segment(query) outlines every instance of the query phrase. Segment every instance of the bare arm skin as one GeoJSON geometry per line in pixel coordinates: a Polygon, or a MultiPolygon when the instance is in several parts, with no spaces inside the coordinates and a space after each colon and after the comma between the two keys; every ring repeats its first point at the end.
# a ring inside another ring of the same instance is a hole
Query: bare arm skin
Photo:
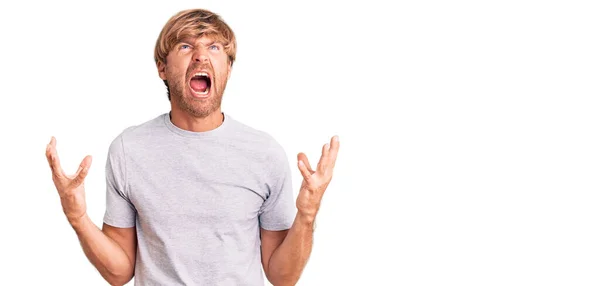
{"type": "Polygon", "coordinates": [[[289,230],[281,231],[268,231],[261,228],[261,251],[263,267],[268,280],[275,286],[295,285],[298,281],[311,253],[313,241],[314,224],[324,192],[331,181],[339,146],[338,136],[334,136],[331,140],[331,144],[324,144],[323,152],[316,171],[312,170],[305,154],[298,153],[298,167],[303,177],[302,185],[296,203],[298,211],[293,224],[289,230]]]}
{"type": "Polygon", "coordinates": [[[289,230],[279,231],[270,231],[261,229],[261,250],[263,267],[268,280],[275,286],[286,285],[295,285],[299,279],[311,253],[313,240],[313,227],[311,222],[303,219],[297,215],[293,224],[289,230]]]}
{"type": "Polygon", "coordinates": [[[56,148],[56,140],[53,136],[46,149],[46,156],[52,172],[52,178],[58,192],[64,212],[68,221],[75,231],[86,256],[106,281],[112,285],[124,285],[133,278],[136,255],[137,240],[135,228],[118,228],[103,224],[102,231],[91,221],[86,212],[86,207],[84,185],[84,180],[91,165],[91,156],[86,156],[81,163],[77,172],[73,175],[66,175],[61,167],[56,148]]]}

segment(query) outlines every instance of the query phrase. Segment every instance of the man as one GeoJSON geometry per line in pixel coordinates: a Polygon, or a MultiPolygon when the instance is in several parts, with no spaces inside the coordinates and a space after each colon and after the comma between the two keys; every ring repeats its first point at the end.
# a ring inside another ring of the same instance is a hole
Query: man
{"type": "Polygon", "coordinates": [[[170,111],[142,124],[126,128],[110,145],[106,166],[107,193],[106,200],[107,206],[101,231],[87,216],[83,183],[91,164],[91,156],[86,156],[74,176],[65,175],[60,165],[54,136],[47,147],[46,154],[66,217],[78,236],[85,254],[106,280],[113,285],[123,285],[135,277],[135,285],[264,285],[262,270],[273,285],[294,285],[298,280],[310,254],[315,220],[323,194],[331,179],[339,147],[337,136],[323,146],[321,159],[314,171],[303,153],[298,153],[298,167],[304,179],[294,205],[290,167],[284,150],[269,134],[242,124],[221,110],[221,101],[236,53],[236,41],[233,31],[218,15],[206,10],[197,9],[179,12],[166,23],[156,43],[155,58],[159,75],[166,85],[171,106],[170,111]]]}

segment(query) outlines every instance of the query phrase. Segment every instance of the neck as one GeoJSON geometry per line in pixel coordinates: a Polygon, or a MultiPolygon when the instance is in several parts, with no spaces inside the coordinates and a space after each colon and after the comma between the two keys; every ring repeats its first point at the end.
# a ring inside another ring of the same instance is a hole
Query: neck
{"type": "Polygon", "coordinates": [[[187,113],[177,109],[172,109],[170,113],[170,118],[172,123],[176,126],[184,130],[195,132],[204,132],[209,131],[215,129],[221,125],[224,120],[224,116],[221,111],[221,108],[219,108],[207,116],[202,118],[195,117],[187,113]]]}

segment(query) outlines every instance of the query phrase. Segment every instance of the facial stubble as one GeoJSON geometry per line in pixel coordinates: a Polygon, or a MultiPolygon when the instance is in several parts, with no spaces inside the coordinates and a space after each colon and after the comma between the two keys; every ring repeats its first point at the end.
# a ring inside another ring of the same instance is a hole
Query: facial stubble
{"type": "MultiPolygon", "coordinates": [[[[204,118],[216,111],[221,106],[222,98],[227,82],[227,77],[225,76],[221,79],[221,75],[213,73],[213,77],[210,89],[211,96],[205,99],[194,98],[189,89],[188,83],[182,81],[189,78],[189,74],[185,78],[179,74],[173,74],[172,80],[168,80],[171,94],[171,100],[174,100],[177,105],[185,112],[197,118],[204,118]],[[185,93],[188,96],[184,96],[185,93]]],[[[197,68],[193,67],[194,68],[188,69],[188,73],[197,68]]]]}

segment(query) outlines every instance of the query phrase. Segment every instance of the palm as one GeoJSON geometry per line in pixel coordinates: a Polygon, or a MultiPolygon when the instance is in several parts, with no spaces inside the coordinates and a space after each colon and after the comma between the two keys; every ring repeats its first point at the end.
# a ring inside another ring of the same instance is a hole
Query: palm
{"type": "Polygon", "coordinates": [[[68,219],[75,219],[82,216],[86,211],[84,184],[84,180],[87,175],[89,167],[91,164],[91,156],[86,156],[83,160],[75,174],[71,175],[67,175],[62,169],[56,148],[56,140],[53,136],[46,149],[46,156],[52,172],[52,179],[60,197],[63,209],[68,219]]]}
{"type": "Polygon", "coordinates": [[[335,135],[331,140],[331,144],[324,144],[322,151],[322,155],[317,165],[316,171],[312,169],[305,154],[300,152],[298,155],[298,167],[303,177],[301,188],[296,203],[298,210],[303,213],[314,217],[318,211],[322,197],[330,182],[331,181],[339,147],[339,141],[335,135]]]}

